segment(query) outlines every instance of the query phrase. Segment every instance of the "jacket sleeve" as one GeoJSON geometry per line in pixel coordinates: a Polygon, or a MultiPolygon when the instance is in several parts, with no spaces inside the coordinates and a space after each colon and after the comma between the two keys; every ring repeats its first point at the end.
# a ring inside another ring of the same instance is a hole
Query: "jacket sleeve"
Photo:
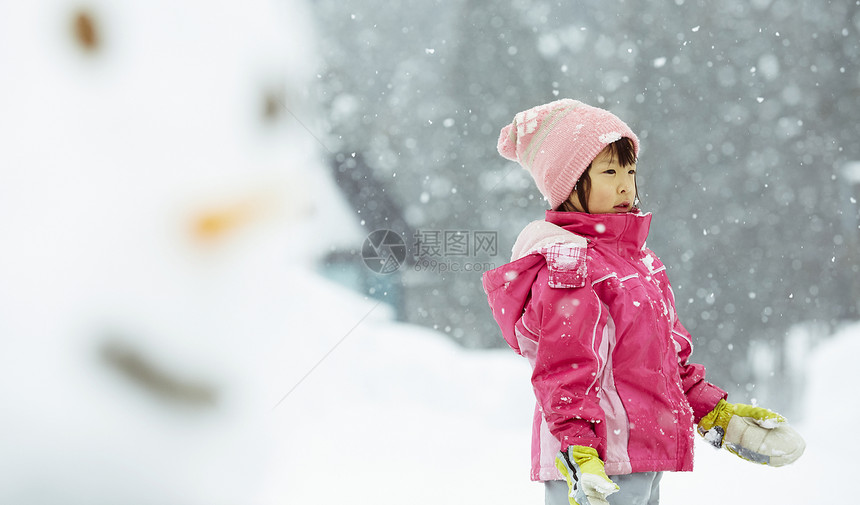
{"type": "Polygon", "coordinates": [[[561,443],[562,451],[572,444],[594,447],[601,455],[605,446],[605,431],[602,427],[606,417],[600,407],[597,394],[600,384],[600,378],[605,360],[600,357],[599,351],[606,329],[608,314],[589,283],[577,288],[552,288],[547,283],[547,271],[543,270],[533,287],[532,297],[521,320],[524,330],[536,336],[537,344],[533,359],[532,385],[540,408],[550,431],[561,443]]]}
{"type": "MultiPolygon", "coordinates": [[[[681,384],[694,415],[694,422],[698,423],[702,418],[713,410],[719,401],[727,397],[727,393],[718,387],[705,380],[705,366],[688,362],[693,349],[691,336],[675,315],[672,333],[678,352],[678,359],[680,370],[681,384]]],[[[673,301],[673,314],[674,312],[674,298],[673,301]]]]}

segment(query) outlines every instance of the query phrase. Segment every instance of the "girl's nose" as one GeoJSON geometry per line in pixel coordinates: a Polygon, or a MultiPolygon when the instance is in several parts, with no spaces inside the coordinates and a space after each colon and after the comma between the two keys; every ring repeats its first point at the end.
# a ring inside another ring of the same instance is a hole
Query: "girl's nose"
{"type": "Polygon", "coordinates": [[[618,190],[620,194],[630,193],[634,189],[635,180],[631,177],[624,177],[618,186],[618,190]]]}

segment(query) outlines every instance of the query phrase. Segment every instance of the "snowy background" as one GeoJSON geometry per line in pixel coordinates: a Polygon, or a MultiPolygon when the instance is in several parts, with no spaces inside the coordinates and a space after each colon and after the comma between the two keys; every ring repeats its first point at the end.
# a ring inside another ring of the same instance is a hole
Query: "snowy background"
{"type": "Polygon", "coordinates": [[[700,444],[696,472],[665,477],[662,503],[716,503],[729,491],[747,501],[837,501],[858,467],[850,422],[860,407],[849,391],[860,340],[857,312],[857,188],[858,6],[831,2],[826,9],[785,1],[728,2],[705,17],[703,2],[654,3],[640,12],[621,2],[613,12],[584,1],[578,11],[538,2],[379,3],[373,2],[79,2],[43,1],[0,5],[0,161],[0,503],[328,504],[333,503],[542,503],[542,487],[528,481],[532,397],[527,363],[504,348],[491,325],[475,272],[443,273],[426,265],[502,264],[520,223],[539,217],[543,207],[522,174],[496,158],[494,136],[516,111],[561,95],[610,106],[644,134],[654,172],[645,189],[647,207],[668,225],[654,230],[651,247],[663,253],[698,338],[696,355],[737,399],[781,408],[808,440],[807,454],[791,468],[761,468],[700,444]],[[414,234],[433,230],[498,231],[498,253],[451,258],[415,255],[414,234]],[[364,238],[377,227],[401,232],[409,249],[404,269],[378,276],[359,259],[364,238]]]}

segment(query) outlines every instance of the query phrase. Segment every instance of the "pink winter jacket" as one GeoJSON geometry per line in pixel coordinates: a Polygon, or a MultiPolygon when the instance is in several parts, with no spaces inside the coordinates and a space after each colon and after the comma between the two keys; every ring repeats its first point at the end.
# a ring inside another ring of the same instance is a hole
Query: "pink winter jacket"
{"type": "Polygon", "coordinates": [[[511,263],[484,273],[483,284],[494,316],[507,343],[533,366],[532,382],[537,401],[532,436],[532,481],[562,479],[554,465],[555,454],[573,444],[596,447],[609,475],[651,471],[690,471],[693,465],[693,428],[727,393],[706,381],[704,366],[687,363],[692,350],[691,336],[677,319],[674,297],[663,264],[645,245],[652,215],[639,213],[601,214],[547,211],[546,220],[530,223],[517,238],[511,263]]]}

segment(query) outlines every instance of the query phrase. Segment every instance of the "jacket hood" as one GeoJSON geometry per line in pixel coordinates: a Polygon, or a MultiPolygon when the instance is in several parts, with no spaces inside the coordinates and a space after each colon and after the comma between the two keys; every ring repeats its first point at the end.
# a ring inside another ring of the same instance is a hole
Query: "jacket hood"
{"type": "Polygon", "coordinates": [[[483,285],[494,317],[499,326],[506,341],[515,351],[520,352],[515,333],[515,325],[521,316],[530,297],[532,286],[541,270],[547,262],[543,254],[552,247],[567,246],[584,251],[587,246],[586,239],[559,226],[547,221],[533,221],[527,225],[519,235],[513,247],[511,262],[483,274],[483,285]]]}

